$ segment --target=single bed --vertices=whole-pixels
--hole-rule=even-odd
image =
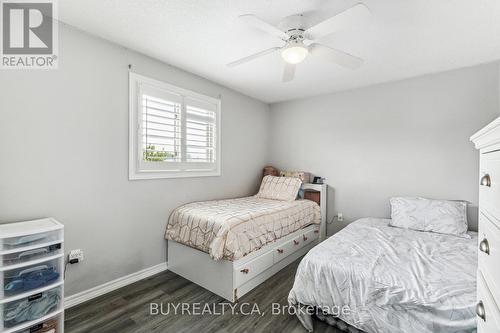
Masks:
[[[241,198],[196,202],[184,205],[174,210],[169,219],[165,236],[167,240],[171,240],[208,253],[213,260],[225,259],[233,261],[261,248],[265,245],[312,224],[319,224],[321,219],[319,206],[315,202],[308,200],[285,201],[259,198],[255,196]]]
[[[177,208],[173,211],[168,220],[165,237],[168,241],[168,269],[233,302],[251,290],[284,267],[300,257],[315,245],[322,232],[326,231],[326,185],[307,185],[316,187],[324,195],[322,209],[315,201],[296,199],[299,188],[304,186],[299,178],[265,176],[259,191],[255,196],[241,198],[190,203]]]
[[[476,302],[477,232],[466,232],[471,238],[428,232],[416,231],[389,226],[390,219],[364,218],[352,223],[308,252],[299,265],[293,287],[289,294],[289,302],[295,309],[312,308],[319,312],[318,317],[331,323],[348,324],[351,332],[363,331],[368,332],[443,333],[474,332],[476,328],[475,309]],[[297,316],[307,330],[312,331],[314,312],[298,311]],[[346,305],[345,311],[338,310]]]

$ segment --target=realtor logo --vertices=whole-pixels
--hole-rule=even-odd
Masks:
[[[1,68],[26,69],[36,68],[48,69],[57,68],[57,30],[56,3],[54,0],[1,0],[1,18],[2,22],[1,43],[2,47],[1,54]]]

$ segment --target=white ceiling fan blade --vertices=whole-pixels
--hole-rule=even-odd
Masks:
[[[285,82],[289,82],[293,80],[295,75],[296,67],[296,65],[294,64],[285,63],[285,64],[282,81]]]
[[[307,29],[305,32],[306,38],[312,40],[317,40],[330,34],[337,31],[354,24],[354,23],[365,20],[370,14],[369,10],[363,3],[358,3],[352,7]]]
[[[256,16],[252,14],[245,14],[238,17],[249,25],[260,30],[268,33],[277,37],[285,40],[289,39],[289,36],[284,32],[280,30],[276,27],[264,21]]]
[[[351,69],[355,69],[360,67],[363,63],[363,59],[352,55],[320,44],[315,43],[310,45],[309,50],[312,55],[320,58],[326,61],[332,62],[337,64]]]
[[[260,57],[274,52],[282,48],[278,47],[272,47],[274,48],[267,49],[251,55],[232,62],[227,64],[228,67],[234,67],[253,60]]]

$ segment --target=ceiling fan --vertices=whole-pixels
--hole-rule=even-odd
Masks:
[[[305,28],[304,16],[301,14],[291,16],[285,19],[285,23],[288,27],[283,31],[252,14],[241,15],[239,18],[249,25],[279,38],[286,43],[283,46],[270,48],[232,62],[227,64],[228,67],[234,67],[275,52],[280,51],[282,57],[285,62],[285,66],[282,81],[287,82],[292,81],[295,75],[296,65],[300,63],[310,54],[326,61],[332,62],[351,69],[356,69],[362,65],[363,59],[347,53],[316,42],[326,36],[340,29],[356,20],[362,20],[369,14],[369,10],[363,3],[358,3],[352,7],[309,28]]]

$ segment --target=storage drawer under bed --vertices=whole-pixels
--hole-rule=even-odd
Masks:
[[[302,242],[302,246],[304,246],[312,242],[317,240],[319,237],[319,227],[316,227],[304,233],[301,240]]]
[[[272,266],[273,264],[273,253],[274,252],[270,251],[242,265],[235,268],[234,272],[234,276],[235,286],[238,287],[250,280]]]
[[[303,235],[300,235],[289,241],[285,243],[275,247],[273,253],[273,259],[274,263],[276,263],[282,260],[294,252],[298,249],[302,247],[302,239]]]
[[[279,245],[274,248],[274,263],[277,263],[298,250],[299,249],[314,241],[318,239],[319,235],[319,228],[311,228],[308,230],[303,232],[303,233],[296,237],[283,244]]]
[[[319,229],[315,227],[304,231],[300,234],[279,245],[274,246],[271,250],[252,260],[239,266],[234,269],[234,278],[236,286],[240,286],[258,275],[303,247],[318,239],[319,235]]]

